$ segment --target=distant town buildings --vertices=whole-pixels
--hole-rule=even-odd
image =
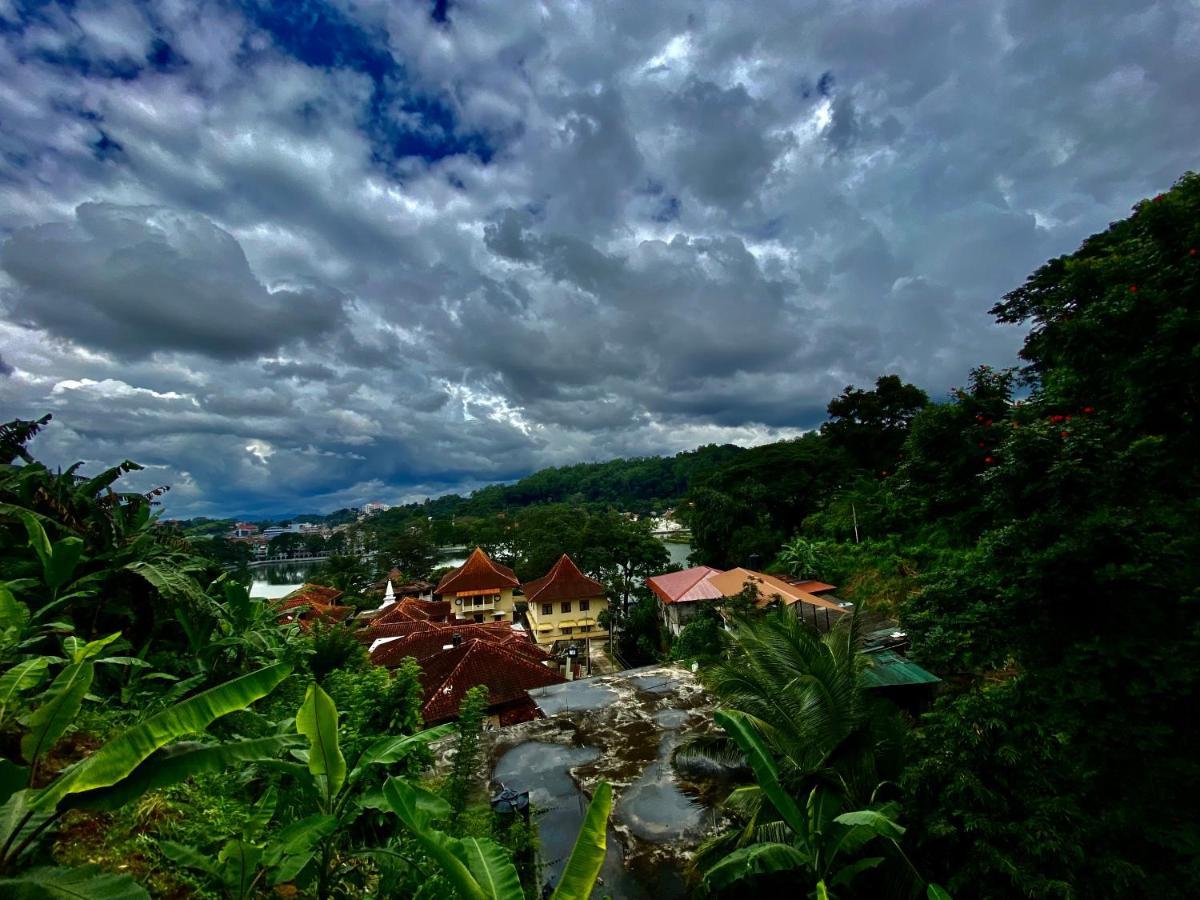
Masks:
[[[369,517],[381,512],[391,509],[390,505],[380,502],[370,502],[365,504],[357,510],[360,515]]]

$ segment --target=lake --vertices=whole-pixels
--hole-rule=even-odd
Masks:
[[[253,579],[251,587],[251,596],[269,599],[279,598],[302,586],[307,576],[323,560],[295,560],[273,563],[252,569]],[[691,547],[690,543],[665,543],[671,563],[687,567]],[[437,563],[438,567],[463,565],[467,555],[458,548],[454,548],[440,557]]]

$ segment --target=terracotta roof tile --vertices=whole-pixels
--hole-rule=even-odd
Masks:
[[[426,601],[413,598],[403,598],[387,608],[372,619],[372,626],[408,621],[445,621],[453,615],[451,601]]]
[[[437,596],[464,591],[511,588],[517,587],[520,583],[511,569],[495,562],[486,555],[481,548],[477,547],[463,565],[443,577],[434,592]]]
[[[405,657],[413,657],[420,663],[444,651],[457,638],[461,641],[477,639],[501,645],[529,659],[539,662],[549,658],[548,654],[523,636],[512,632],[510,627],[505,625],[504,631],[481,625],[470,624],[466,625],[435,625],[424,630],[398,635],[376,635],[374,639],[394,638],[379,646],[372,652],[371,659],[376,665],[397,666]]]
[[[463,696],[472,687],[484,684],[488,689],[489,709],[527,699],[527,692],[532,689],[565,682],[564,678],[548,668],[498,644],[479,639],[471,639],[456,648],[431,657],[424,665],[422,681],[425,699],[421,713],[427,725],[456,718]]]
[[[551,569],[549,573],[541,578],[525,583],[522,588],[528,602],[552,602],[564,600],[597,598],[605,596],[606,590],[601,583],[583,574],[567,554],[563,554]]]

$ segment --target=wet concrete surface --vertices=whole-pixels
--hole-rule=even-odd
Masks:
[[[615,900],[666,899],[688,895],[684,873],[694,847],[719,825],[711,803],[714,792],[681,782],[671,767],[670,754],[682,740],[711,730],[712,702],[691,672],[678,667],[656,666],[583,680],[538,691],[532,695],[548,717],[490,733],[490,755],[495,779],[516,790],[529,790],[539,820],[546,879],[556,880],[571,848],[588,801],[599,781],[612,784],[615,798],[605,865],[594,897],[612,896]]]

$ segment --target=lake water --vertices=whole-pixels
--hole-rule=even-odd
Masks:
[[[282,597],[303,585],[307,574],[323,560],[294,560],[274,563],[252,569],[253,577],[251,596],[269,599]],[[671,562],[687,568],[691,547],[689,543],[664,543]],[[461,566],[466,560],[466,554],[457,548],[439,557],[437,567]]]

